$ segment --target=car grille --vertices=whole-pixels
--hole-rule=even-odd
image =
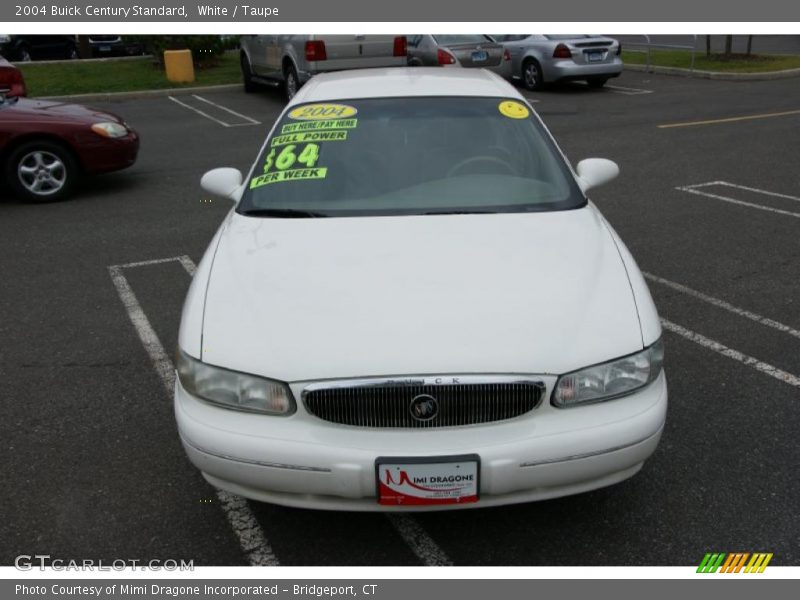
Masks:
[[[544,392],[543,382],[528,380],[511,380],[499,382],[476,382],[447,384],[405,383],[386,382],[352,385],[342,382],[323,387],[316,385],[310,386],[303,393],[304,404],[309,413],[329,422],[362,427],[387,428],[430,428],[462,426],[506,420],[525,414],[538,406]]]

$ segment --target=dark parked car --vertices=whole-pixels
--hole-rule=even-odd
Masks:
[[[80,105],[0,96],[0,164],[6,181],[17,195],[24,200],[38,202],[59,200],[65,198],[82,175],[114,171],[128,167],[135,163],[139,146],[139,135],[116,115],[99,111]]]
[[[134,41],[127,41],[118,35],[89,35],[88,39],[91,50],[92,57],[97,58],[127,56],[137,56],[145,53],[145,47],[143,43]]]
[[[10,97],[27,96],[27,91],[23,76],[20,70],[0,56],[0,95]]]
[[[10,61],[24,61],[58,59],[75,59],[79,57],[76,39],[74,35],[0,35],[0,55]]]

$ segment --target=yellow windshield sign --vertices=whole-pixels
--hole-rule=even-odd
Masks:
[[[324,103],[317,104],[310,104],[299,107],[292,110],[288,113],[289,118],[297,120],[316,120],[339,119],[346,119],[357,115],[357,109],[348,105]]]

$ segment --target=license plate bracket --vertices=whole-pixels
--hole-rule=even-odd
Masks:
[[[478,502],[480,487],[480,458],[476,453],[467,455],[418,457],[378,457],[375,461],[377,503],[387,506],[421,506],[463,504]]]

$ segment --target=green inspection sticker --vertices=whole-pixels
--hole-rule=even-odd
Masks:
[[[317,121],[312,121],[297,123],[291,123],[283,125],[281,132],[283,134],[293,133],[303,131],[339,129],[352,129],[357,127],[357,119],[333,119],[335,120]]]
[[[271,143],[271,147],[280,146],[287,144],[292,144],[312,142],[337,141],[342,141],[347,139],[347,130],[334,130],[332,131],[302,132],[276,136]]]
[[[252,179],[249,186],[250,190],[266,185],[286,181],[324,179],[327,174],[327,167],[321,167],[319,168],[312,168],[294,169],[263,174]]]

